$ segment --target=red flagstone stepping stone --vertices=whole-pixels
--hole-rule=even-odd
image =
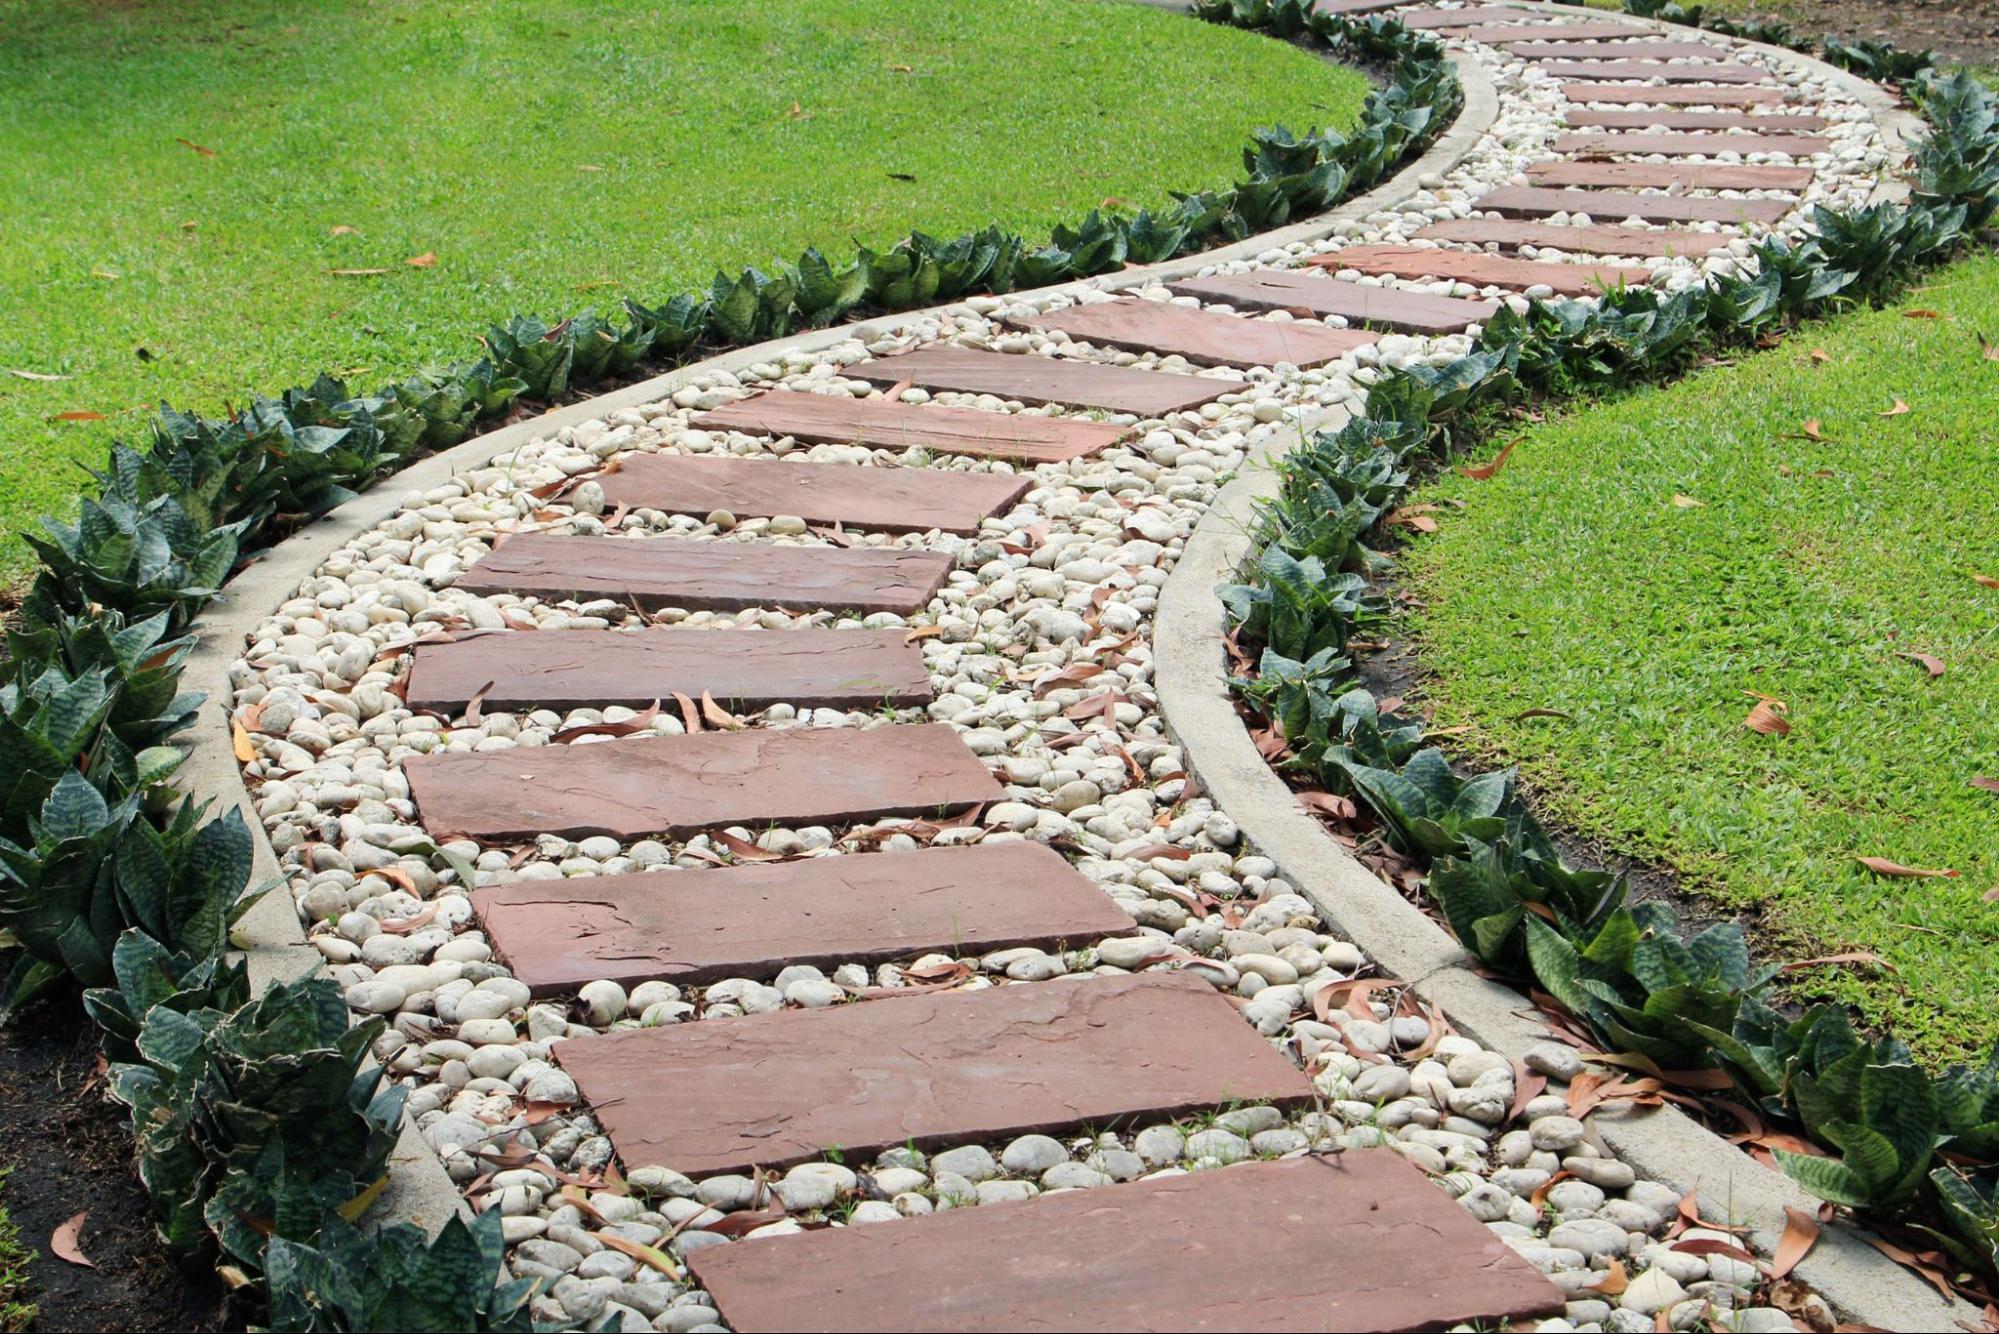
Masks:
[[[1282,361],[1306,368],[1330,362],[1354,348],[1375,341],[1376,335],[1358,330],[1336,329],[1316,324],[1270,322],[1155,301],[1132,299],[1077,305],[1031,317],[1008,320],[1018,327],[1043,330],[1060,329],[1076,338],[1104,346],[1182,356],[1195,363],[1238,367],[1273,366]]]
[[[1561,84],[1561,92],[1570,102],[1589,103],[1718,106],[1733,106],[1778,103],[1786,100],[1785,90],[1772,87],[1748,86],[1741,87],[1669,86],[1629,83],[1573,82]]]
[[[689,1175],[789,1166],[836,1147],[853,1158],[912,1142],[919,1148],[1111,1125],[1140,1116],[1162,1120],[1226,1102],[1306,1105],[1314,1096],[1310,1083],[1209,984],[1187,975],[1149,973],[879,999],[823,1009],[788,1011],[626,1031],[558,1043],[553,1052],[595,1111],[627,1169],[660,1164]]]
[[[1703,255],[1726,248],[1740,233],[1729,229],[1713,233],[1595,225],[1582,227],[1538,222],[1467,218],[1437,222],[1416,233],[1416,238],[1482,245],[1492,243],[1509,250],[1528,245],[1557,248],[1569,253],[1652,256]]]
[[[1572,107],[1565,112],[1566,123],[1572,127],[1680,131],[1744,129],[1774,132],[1808,131],[1824,128],[1827,123],[1823,117],[1808,114],[1732,112],[1728,111],[1611,111]]]
[[[1466,7],[1448,10],[1423,8],[1404,10],[1388,15],[1407,28],[1418,31],[1427,30],[1460,31],[1485,18],[1509,12],[1499,7]]]
[[[1556,137],[1552,148],[1559,153],[1593,156],[1656,154],[1673,156],[1694,155],[1777,153],[1800,157],[1828,151],[1832,143],[1824,137],[1744,134],[1672,133],[1636,133],[1614,134],[1566,134]]]
[[[437,835],[460,835],[488,842],[524,840],[546,833],[572,838],[607,835],[626,841],[653,835],[686,835],[731,825],[844,823],[895,814],[948,812],[999,798],[1003,791],[954,731],[941,723],[864,728],[759,729],[419,756],[404,763],[423,825]]]
[[[1112,366],[1070,358],[998,353],[953,346],[934,346],[847,367],[842,375],[888,386],[908,380],[923,389],[989,394],[1030,405],[1057,404],[1133,414],[1147,419],[1198,406],[1243,388],[1236,382]]]
[[[1022,1329],[1078,1331],[1357,1331],[1527,1327],[1531,1318],[1563,1312],[1563,1293],[1395,1152],[1372,1149],[1257,1163],[1041,1196],[1024,1202],[948,1210],[885,1227],[830,1228],[699,1250],[689,1258],[695,1277],[737,1332],[888,1329],[922,1332]]]
[[[1546,61],[1538,66],[1548,75],[1555,78],[1662,80],[1671,83],[1758,84],[1767,86],[1768,72],[1744,64],[1713,62],[1656,63],[1639,60],[1589,60],[1585,61]]]
[[[1367,273],[1396,275],[1414,279],[1444,278],[1523,289],[1543,283],[1567,295],[1597,294],[1606,287],[1648,285],[1653,278],[1649,270],[1634,267],[1559,263],[1499,257],[1484,253],[1416,246],[1359,245],[1314,258],[1310,263],[1330,269],[1354,268]]]
[[[1428,334],[1456,332],[1492,316],[1497,304],[1409,292],[1397,288],[1338,281],[1322,274],[1285,270],[1263,270],[1248,274],[1208,276],[1171,281],[1166,285],[1175,294],[1252,309],[1301,309],[1315,316],[1339,315],[1355,323],[1408,332]]]
[[[478,917],[514,974],[538,995],[566,993],[602,977],[628,986],[651,978],[698,985],[732,976],[772,975],[793,964],[883,963],[938,949],[973,953],[1022,945],[1049,947],[1131,934],[1133,921],[1058,853],[1038,842],[1021,842],[819,857],[781,864],[518,882],[479,890],[472,897]]]
[[[1313,7],[1318,11],[1336,15],[1363,14],[1386,10],[1407,4],[1411,0],[1318,0]]]
[[[609,504],[696,514],[725,510],[739,517],[797,516],[811,523],[844,525],[884,533],[923,532],[933,529],[966,534],[977,533],[982,519],[1007,508],[1034,482],[1031,475],[740,458],[653,454],[628,458],[621,469],[598,479]]]
[[[1015,414],[831,394],[777,391],[734,402],[691,419],[689,427],[705,430],[731,430],[747,434],[791,437],[807,443],[853,444],[893,450],[919,448],[940,454],[999,458],[1028,463],[1058,462],[1087,456],[1129,437],[1134,427],[1024,413]]]
[[[674,538],[641,539],[525,534],[507,539],[460,577],[457,587],[476,594],[511,593],[549,600],[611,598],[648,610],[664,606],[734,610],[755,607],[880,611],[904,614],[923,609],[941,586],[954,561],[948,554],[918,551],[763,544]]]
[[[455,713],[479,694],[486,709],[566,709],[610,705],[640,707],[681,694],[697,699],[706,692],[719,702],[753,709],[779,702],[815,707],[858,708],[919,705],[934,697],[921,654],[901,630],[804,629],[776,631],[737,631],[656,627],[640,631],[586,630],[476,632],[449,643],[418,643],[405,689],[410,708]]]
[[[1523,41],[1508,43],[1510,54],[1526,59],[1621,60],[1713,59],[1725,53],[1725,49],[1704,42],[1667,40],[1641,41],[1632,42],[1590,41],[1573,42]]]
[[[1603,21],[1566,22],[1553,19],[1541,19],[1522,14],[1517,21],[1471,27],[1465,35],[1474,41],[1496,44],[1511,44],[1530,41],[1583,41],[1647,35],[1647,31],[1630,25]]]
[[[1811,168],[1761,165],[1674,164],[1586,161],[1565,162],[1555,161],[1534,164],[1527,169],[1527,177],[1537,184],[1562,186],[1665,188],[1677,186],[1688,190],[1754,189],[1803,190],[1815,176]]]
[[[1501,187],[1474,201],[1473,208],[1515,216],[1545,216],[1560,212],[1583,212],[1595,219],[1635,218],[1656,222],[1775,222],[1796,207],[1794,201],[1729,199],[1534,187]]]

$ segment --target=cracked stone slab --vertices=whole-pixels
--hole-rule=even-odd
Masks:
[[[1606,287],[1650,285],[1653,276],[1648,269],[1626,266],[1558,263],[1492,256],[1488,254],[1410,245],[1381,244],[1352,246],[1310,260],[1313,265],[1330,269],[1354,269],[1366,273],[1398,276],[1412,279],[1449,278],[1481,286],[1492,285],[1522,289],[1544,284],[1564,296],[1599,295]]]
[[[625,841],[653,835],[684,835],[732,825],[843,823],[897,814],[929,814],[959,810],[1002,797],[1002,789],[953,729],[942,723],[860,728],[806,728],[718,732],[416,756],[404,765],[420,819],[435,837],[463,836],[486,842],[521,841],[546,833],[572,838],[606,835]]]
[[[1027,463],[1059,462],[1091,455],[1130,436],[1132,427],[1029,413],[1010,414],[930,404],[910,404],[881,397],[856,399],[852,395],[773,391],[722,406],[691,419],[691,429],[730,430],[752,435],[787,436],[806,443],[851,444],[894,450],[918,448],[939,454],[998,458]]]
[[[1155,418],[1203,404],[1244,387],[1233,381],[1119,367],[1067,358],[993,352],[954,346],[935,346],[846,367],[844,376],[890,386],[906,380],[923,389],[988,394],[1029,405],[1057,404]]]
[[[1035,841],[814,857],[780,864],[524,881],[477,890],[471,898],[478,917],[513,973],[537,995],[562,994],[602,977],[628,986],[649,979],[698,984],[733,976],[769,976],[792,964],[885,963],[933,950],[977,952],[1016,946],[1048,947],[1128,934],[1136,929],[1130,917],[1055,851]]]
[[[1415,233],[1415,239],[1430,239],[1480,245],[1495,244],[1503,250],[1528,246],[1557,248],[1569,253],[1650,256],[1699,256],[1726,249],[1741,233],[1726,229],[1715,232],[1674,231],[1614,226],[1581,226],[1541,222],[1470,218],[1437,222]]]
[[[1736,199],[1535,187],[1500,187],[1473,201],[1473,208],[1513,216],[1546,216],[1558,213],[1584,213],[1595,219],[1635,219],[1663,223],[1712,222],[1769,224],[1780,220],[1796,206],[1794,201],[1778,199]]]
[[[1527,169],[1526,176],[1536,185],[1624,188],[1678,188],[1684,190],[1761,189],[1800,191],[1808,187],[1815,176],[1811,168],[1762,165],[1692,164],[1581,161],[1535,163]]]
[[[1338,316],[1359,324],[1397,331],[1430,334],[1455,333],[1494,314],[1497,303],[1458,299],[1405,291],[1397,288],[1341,281],[1320,273],[1291,270],[1262,270],[1251,274],[1215,275],[1174,280],[1166,285],[1175,294],[1257,310],[1299,309],[1319,317]]]
[[[1771,86],[1769,72],[1753,66],[1703,59],[1697,62],[1657,63],[1634,59],[1592,59],[1588,60],[1547,60],[1537,66],[1551,77],[1590,80],[1660,80],[1667,82],[1730,84]]]
[[[621,705],[641,708],[681,693],[697,700],[705,693],[724,705],[748,711],[781,702],[807,707],[859,708],[919,706],[935,697],[921,651],[899,630],[801,628],[781,631],[715,630],[654,627],[641,630],[476,631],[450,642],[417,644],[404,691],[411,708],[456,714],[477,694],[488,709],[567,709]]]
[[[1745,129],[1756,131],[1785,132],[1807,131],[1825,128],[1828,122],[1823,117],[1811,114],[1734,112],[1724,111],[1620,111],[1571,108],[1565,112],[1565,123],[1572,127],[1676,131]]]
[[[692,609],[738,610],[755,607],[909,614],[926,608],[955,564],[950,554],[924,551],[786,545],[679,538],[625,538],[530,533],[509,537],[458,579],[457,587],[475,594],[511,593],[550,600],[612,598],[648,610],[671,606]]]
[[[1289,323],[1255,319],[1156,301],[1130,299],[1069,306],[1036,316],[1011,319],[1007,322],[1023,329],[1064,331],[1075,338],[1101,346],[1179,356],[1197,364],[1246,368],[1286,363],[1305,368],[1319,366],[1377,338],[1373,333],[1306,323]]]
[[[1564,134],[1553,140],[1555,152],[1592,157],[1657,154],[1666,156],[1771,153],[1802,157],[1830,151],[1831,141],[1823,137],[1745,134],[1698,133],[1654,133],[1637,132],[1618,134]]]
[[[1030,983],[870,1000],[826,1009],[781,1011],[667,1027],[642,1028],[557,1043],[552,1052],[591,1104],[627,1169],[658,1164],[691,1175],[796,1164],[833,1147],[860,1156],[912,1142],[919,1148],[1118,1124],[1140,1115],[1162,1120],[1230,1101],[1305,1106],[1314,1096],[1310,1082],[1207,983],[1182,973],[1156,973]]]
[[[1399,1155],[1385,1148],[1278,1160],[1045,1195],[1024,1202],[945,1211],[894,1223],[825,1229],[699,1250],[689,1258],[695,1276],[736,1331],[891,1329],[913,1331],[992,1329],[1255,1331],[1440,1329],[1462,1324],[1495,1329],[1564,1311],[1564,1294]]]
[[[1712,106],[1719,107],[1771,104],[1785,102],[1788,94],[1783,89],[1764,86],[1661,86],[1633,83],[1597,82],[1573,82],[1561,84],[1561,92],[1570,102],[1587,103]]]
[[[653,454],[630,459],[620,470],[599,478],[607,504],[700,515],[720,510],[741,517],[797,516],[811,523],[844,525],[867,531],[897,533],[938,531],[975,535],[983,519],[1012,505],[1033,482],[1029,475],[766,459]]]

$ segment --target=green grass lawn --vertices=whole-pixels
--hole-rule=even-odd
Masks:
[[[1983,354],[1978,333],[1999,339],[1999,259],[1984,256],[1947,269],[1893,307],[1807,327],[1776,350],[1527,429],[1503,472],[1484,484],[1453,474],[1420,499],[1465,502],[1408,556],[1410,581],[1425,603],[1413,620],[1440,725],[1469,724],[1474,746],[1520,765],[1529,790],[1556,823],[1681,871],[1685,884],[1730,910],[1758,910],[1765,946],[1786,957],[1862,948],[1891,961],[1899,976],[1817,970],[1809,990],[1850,1002],[1934,1060],[1986,1049],[1999,1034],[1995,995],[1999,870],[1999,793],[1972,786],[1974,777],[1999,778],[1999,592],[1973,576],[1999,577],[1999,362]],[[1745,730],[1754,691],[1786,701],[1794,730],[1784,738]],[[1859,855],[1960,873],[1956,878],[1888,879],[1860,868]],[[1904,653],[1932,654],[1946,669],[1937,677]],[[1516,719],[1526,709],[1560,709],[1568,718]]]
[[[74,503],[81,461],[96,464],[114,433],[134,434],[158,399],[211,411],[334,370],[368,385],[434,360],[470,355],[485,322],[523,311],[552,316],[705,286],[715,268],[893,241],[912,227],[945,235],[996,220],[1036,235],[1113,197],[1139,206],[1234,179],[1249,130],[1273,122],[1299,129],[1351,125],[1367,88],[1363,79],[1284,43],[1133,5],[1059,0],[686,0],[548,6],[528,0],[217,0],[206,5],[0,2],[0,78],[9,126],[0,143],[0,419],[0,530]],[[0,582],[19,577],[28,553],[11,535],[0,546]],[[106,414],[101,423],[56,420],[77,411]]]

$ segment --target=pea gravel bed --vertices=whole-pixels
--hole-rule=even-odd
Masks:
[[[1388,336],[1323,367],[1229,371],[1006,328],[1000,320],[1109,296],[1088,286],[964,304],[865,327],[827,351],[695,378],[668,399],[556,431],[405,501],[399,513],[337,550],[259,629],[230,674],[254,752],[243,773],[316,947],[356,1009],[390,1018],[375,1054],[413,1089],[408,1111],[457,1184],[503,1215],[512,1272],[546,1278],[534,1314],[559,1326],[684,1331],[725,1327],[677,1262],[692,1250],[817,1226],[855,1226],[1259,1158],[1384,1145],[1405,1155],[1561,1287],[1570,1304],[1549,1329],[1792,1329],[1790,1314],[1757,1302],[1759,1272],[1734,1257],[1673,1250],[1674,1243],[1729,1234],[1683,1225],[1678,1195],[1611,1157],[1562,1095],[1578,1058],[1551,1041],[1520,1067],[1458,1035],[1411,990],[1376,981],[1363,951],[1333,934],[1190,779],[1151,697],[1150,617],[1180,549],[1260,428],[1359,403],[1382,368],[1459,357],[1473,338]],[[780,1175],[687,1177],[653,1166],[618,1175],[612,1145],[548,1052],[554,1041],[616,1029],[846,1003],[866,989],[1088,984],[1089,976],[1155,969],[1190,971],[1238,1000],[1244,1018],[1308,1072],[1320,1102],[1307,1112],[1233,1106],[1197,1120],[883,1154],[870,1162],[810,1162]],[[414,754],[606,741],[558,733],[605,723],[636,734],[682,734],[680,714],[617,708],[415,715],[393,688],[416,640],[450,630],[631,629],[648,623],[778,635],[805,626],[916,628],[937,699],[923,710],[844,711],[773,705],[740,725],[853,729],[926,718],[951,724],[1007,789],[966,824],[891,819],[862,827],[741,828],[682,840],[540,839],[516,849],[433,842],[417,822],[401,763]],[[695,987],[594,981],[564,1002],[531,1000],[475,925],[470,886],[642,871],[669,876],[738,860],[743,843],[774,857],[838,856],[1011,838],[1052,844],[1135,919],[1131,935],[962,958],[942,952],[877,966],[797,967]],[[596,475],[632,454],[783,455],[819,462],[1011,472],[1005,464],[693,430],[690,416],[767,388],[864,396],[878,391],[842,373],[856,362],[932,342],[1197,374],[1235,386],[1214,404],[1141,423],[1133,441],[1088,459],[1040,466],[1020,502],[972,535],[824,533],[797,519],[607,511]],[[523,532],[946,551],[957,559],[946,586],[920,616],[691,612],[462,593],[455,581],[501,538]],[[1498,122],[1469,156],[1398,209],[1339,224],[1331,237],[1215,267],[1217,273],[1289,267],[1349,243],[1400,242],[1548,157],[1566,107],[1558,84],[1492,48],[1477,47],[1503,98]],[[1798,233],[1811,204],[1861,204],[1898,160],[1864,107],[1787,64],[1781,71],[1830,123],[1814,182],[1780,230]],[[1740,261],[1747,242],[1703,260],[1630,258],[1674,289]],[[1519,298],[1464,283],[1358,279],[1448,295]],[[996,412],[1031,411],[988,396],[937,393],[935,402]],[[1549,1091],[1522,1099],[1521,1078],[1547,1079]],[[1805,1318],[1831,1314],[1805,1294]]]

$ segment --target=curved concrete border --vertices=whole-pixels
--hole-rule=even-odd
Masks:
[[[1388,974],[1406,980],[1468,1036],[1515,1059],[1550,1035],[1520,992],[1476,973],[1472,958],[1439,926],[1355,859],[1303,808],[1253,745],[1226,685],[1225,616],[1214,587],[1232,581],[1250,550],[1256,506],[1278,491],[1272,463],[1310,431],[1336,430],[1350,414],[1333,407],[1297,423],[1275,424],[1254,437],[1244,472],[1223,489],[1193,534],[1164,586],[1154,621],[1154,658],[1159,705],[1169,731],[1183,748],[1187,768],[1253,843],[1316,908]],[[1747,1239],[1766,1256],[1777,1247],[1787,1206],[1814,1212],[1820,1202],[1786,1177],[1763,1166],[1670,1104],[1657,1110],[1603,1108],[1591,1120],[1604,1144],[1643,1175],[1680,1191],[1696,1190],[1708,1215],[1750,1222]],[[1851,1321],[1901,1331],[1977,1326],[1978,1313],[1966,1302],[1944,1299],[1927,1283],[1869,1246],[1856,1228],[1829,1228],[1794,1273]]]
[[[253,834],[254,884],[283,874],[234,756],[228,670],[257,626],[336,550],[397,512],[409,491],[424,491],[558,429],[666,398],[697,375],[718,370],[738,371],[797,352],[818,352],[855,337],[868,339],[905,321],[958,308],[955,303],[866,322],[811,331],[733,351],[474,437],[405,468],[263,553],[233,578],[193,627],[199,640],[186,665],[187,686],[209,696],[188,739],[189,754],[180,773],[193,796],[240,808]],[[1401,203],[1419,191],[1418,178],[1456,165],[1497,121],[1497,90],[1475,60],[1452,58],[1466,101],[1456,121],[1420,156],[1376,188],[1311,219],[1181,259],[1038,289],[1037,293],[1112,291],[1192,275],[1209,266],[1329,236],[1337,224]],[[390,1162],[390,1181],[375,1211],[377,1217],[414,1222],[434,1233],[462,1204],[459,1190],[407,1119]],[[253,989],[272,979],[300,977],[321,967],[320,955],[308,945],[290,892],[269,894],[240,921],[232,939],[246,954]]]

